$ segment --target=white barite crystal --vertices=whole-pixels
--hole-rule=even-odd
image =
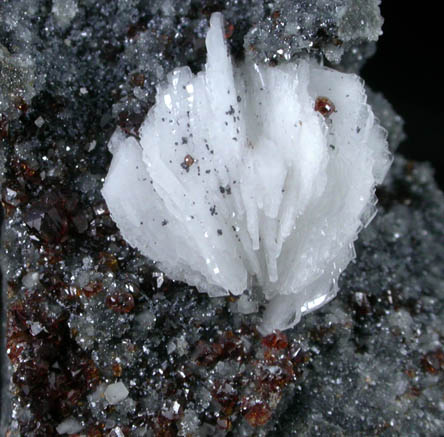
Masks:
[[[157,101],[141,127],[139,141],[118,129],[111,138],[109,147],[114,156],[103,189],[103,194],[112,215],[125,239],[158,265],[170,278],[183,281],[212,296],[239,295],[248,289],[260,290],[269,302],[260,328],[262,333],[290,327],[299,321],[302,314],[313,310],[331,300],[336,294],[338,277],[354,256],[353,242],[361,229],[374,216],[374,186],[381,182],[391,163],[385,132],[376,121],[366,99],[363,83],[358,76],[335,71],[308,60],[272,67],[245,62],[233,67],[224,37],[222,14],[214,13],[206,40],[208,55],[205,71],[193,75],[188,67],[178,68],[169,75],[167,84],[158,88]],[[336,107],[334,112],[322,115],[315,106],[318,97],[325,97]]]
[[[83,428],[82,424],[76,419],[72,417],[69,417],[59,424],[56,428],[57,433],[64,435],[62,434],[68,435],[75,434],[81,431]]]
[[[244,294],[244,295],[240,296],[236,303],[237,305],[237,312],[244,314],[248,314],[255,313],[258,311],[258,302],[250,300],[248,296]]]
[[[23,276],[22,281],[23,286],[24,286],[31,289],[36,287],[39,283],[39,273],[37,272],[29,272]]]
[[[127,397],[129,393],[125,385],[120,381],[119,382],[108,385],[104,393],[105,398],[108,402],[109,404],[114,405],[118,403],[127,398]]]

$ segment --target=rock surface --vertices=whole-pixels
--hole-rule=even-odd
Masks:
[[[326,57],[327,62],[336,63],[345,48],[338,68],[354,72],[372,50],[370,46],[380,31],[381,19],[375,1],[330,0],[269,2],[230,1],[160,1],[146,2],[131,0],[50,2],[31,0],[15,0],[1,3],[0,146],[3,216],[3,306],[7,321],[6,349],[11,372],[2,374],[2,435],[15,436],[51,436],[70,431],[89,436],[180,436],[231,435],[246,436],[382,435],[439,436],[444,426],[443,266],[443,194],[437,189],[430,166],[409,162],[398,156],[388,179],[378,192],[380,213],[357,243],[358,260],[341,279],[339,296],[321,311],[308,316],[293,330],[263,338],[252,328],[258,321],[246,302],[228,298],[211,299],[182,284],[171,281],[122,240],[99,193],[111,159],[105,147],[117,124],[128,134],[137,135],[138,127],[154,101],[155,85],[176,66],[187,65],[198,72],[205,61],[203,43],[210,13],[221,9],[227,19],[226,35],[237,58],[249,55],[273,64],[303,54]],[[374,109],[390,132],[393,150],[401,137],[400,121],[384,101],[376,97]],[[122,383],[129,394],[113,406],[106,397],[107,387]]]

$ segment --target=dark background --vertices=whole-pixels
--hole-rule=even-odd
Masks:
[[[435,175],[442,188],[444,188],[444,171],[442,158],[444,149],[444,96],[442,56],[444,52],[444,43],[439,35],[444,33],[444,22],[438,22],[440,15],[430,6],[431,2],[426,1],[421,4],[407,1],[383,0],[381,8],[384,19],[383,34],[379,39],[377,53],[368,62],[361,73],[373,90],[382,92],[405,121],[405,129],[407,137],[398,150],[406,157],[415,160],[432,162],[435,169]]]

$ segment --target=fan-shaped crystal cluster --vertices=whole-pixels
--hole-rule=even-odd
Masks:
[[[234,67],[227,49],[222,15],[217,13],[212,15],[206,42],[208,54],[205,70],[195,75],[186,67],[176,69],[169,75],[167,83],[158,89],[157,100],[140,129],[140,141],[117,130],[109,143],[113,158],[103,190],[109,209],[124,238],[159,266],[170,278],[186,282],[211,296],[240,295],[247,289],[254,290],[269,302],[260,327],[263,333],[292,326],[299,321],[302,314],[313,310],[335,297],[339,275],[354,256],[353,243],[362,227],[367,224],[374,214],[374,186],[383,179],[391,161],[384,130],[380,127],[366,101],[364,87],[359,77],[326,68],[309,59],[274,67],[246,61]]]

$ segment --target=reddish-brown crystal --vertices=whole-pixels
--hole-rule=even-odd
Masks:
[[[168,419],[164,416],[163,415],[159,415],[156,419],[154,423],[155,435],[155,437],[176,437],[177,435],[176,426],[175,426],[173,421]]]
[[[122,366],[118,363],[114,363],[112,366],[113,373],[114,377],[121,377],[122,373]]]
[[[24,435],[55,435],[55,431],[52,426],[71,414],[84,401],[86,394],[98,384],[99,380],[98,371],[92,360],[88,358],[71,337],[67,322],[67,314],[54,314],[48,311],[46,304],[49,295],[34,291],[26,293],[26,301],[22,302],[18,301],[9,307],[8,322],[8,336],[7,340],[9,357],[16,366],[12,378],[20,396],[26,398],[34,418],[32,423],[23,424],[22,431]],[[32,327],[37,325],[37,331]]]
[[[130,81],[133,86],[143,87],[145,80],[145,75],[142,73],[136,73],[132,75]]]
[[[269,348],[278,349],[283,349],[287,348],[288,344],[288,341],[286,335],[282,332],[277,330],[271,334],[270,334],[262,339],[262,344],[267,347]]]
[[[15,102],[15,105],[18,110],[22,112],[27,112],[29,107],[22,97],[18,97]]]
[[[224,431],[229,431],[231,430],[232,424],[229,418],[225,417],[222,417],[217,420],[217,426],[221,429],[226,430]]]
[[[357,315],[360,317],[364,317],[372,312],[372,308],[370,303],[365,292],[357,292],[353,294],[352,301],[354,307],[355,307]]]
[[[256,427],[262,426],[266,424],[271,417],[271,411],[268,406],[263,403],[257,403],[248,409],[247,413],[245,414],[245,418],[251,426]]]
[[[112,271],[115,272],[118,270],[119,266],[117,258],[113,255],[109,253],[105,252],[100,252],[99,255],[99,262],[100,270],[104,272],[108,271]]]
[[[216,363],[217,361],[229,358],[237,360],[241,359],[243,356],[243,346],[240,338],[231,331],[226,331],[212,343],[208,343],[202,340],[197,343],[193,356],[196,361],[199,365],[211,365]]]
[[[13,207],[17,207],[23,205],[28,201],[28,197],[21,186],[16,182],[10,182],[12,183],[2,185],[2,203],[4,207],[10,206]]]
[[[9,127],[9,123],[7,117],[2,114],[1,113],[0,120],[0,139],[6,138],[8,135]]]
[[[336,111],[335,106],[331,100],[326,97],[321,96],[316,99],[315,103],[314,110],[320,113],[323,117],[328,118],[332,113]]]
[[[184,158],[183,162],[181,164],[182,168],[186,169],[184,170],[189,170],[189,168],[193,165],[194,161],[194,159],[191,155],[187,154]]]
[[[279,19],[281,14],[280,11],[281,10],[276,10],[272,12],[271,16],[273,20],[275,20]]]
[[[45,243],[51,244],[65,242],[68,238],[70,229],[82,233],[87,229],[89,220],[88,215],[88,210],[83,210],[79,213],[79,200],[77,194],[70,192],[61,192],[57,190],[50,190],[29,205],[25,214],[25,222],[39,240]],[[37,177],[34,170],[24,163],[20,163],[19,167],[21,174],[28,178],[32,178]]]
[[[235,27],[234,26],[234,25],[230,23],[226,23],[225,28],[225,35],[224,35],[226,39],[230,39],[232,36],[234,32]]]
[[[128,313],[134,309],[135,304],[134,299],[131,293],[127,292],[117,292],[106,297],[106,306],[110,309],[117,313]]]
[[[223,384],[222,382],[218,382],[215,389],[212,394],[214,399],[221,405],[223,411],[226,416],[230,416],[233,412],[235,408],[236,404],[238,400],[238,396],[235,390],[232,389],[230,385]]]
[[[88,437],[103,437],[104,435],[104,434],[100,428],[96,426],[93,426],[88,429],[87,434]]]
[[[437,350],[429,352],[422,357],[421,363],[424,370],[429,373],[433,374],[438,372],[444,370],[444,351],[438,348]]]
[[[81,291],[85,296],[89,298],[99,293],[103,290],[103,285],[99,282],[91,282],[81,289]]]

